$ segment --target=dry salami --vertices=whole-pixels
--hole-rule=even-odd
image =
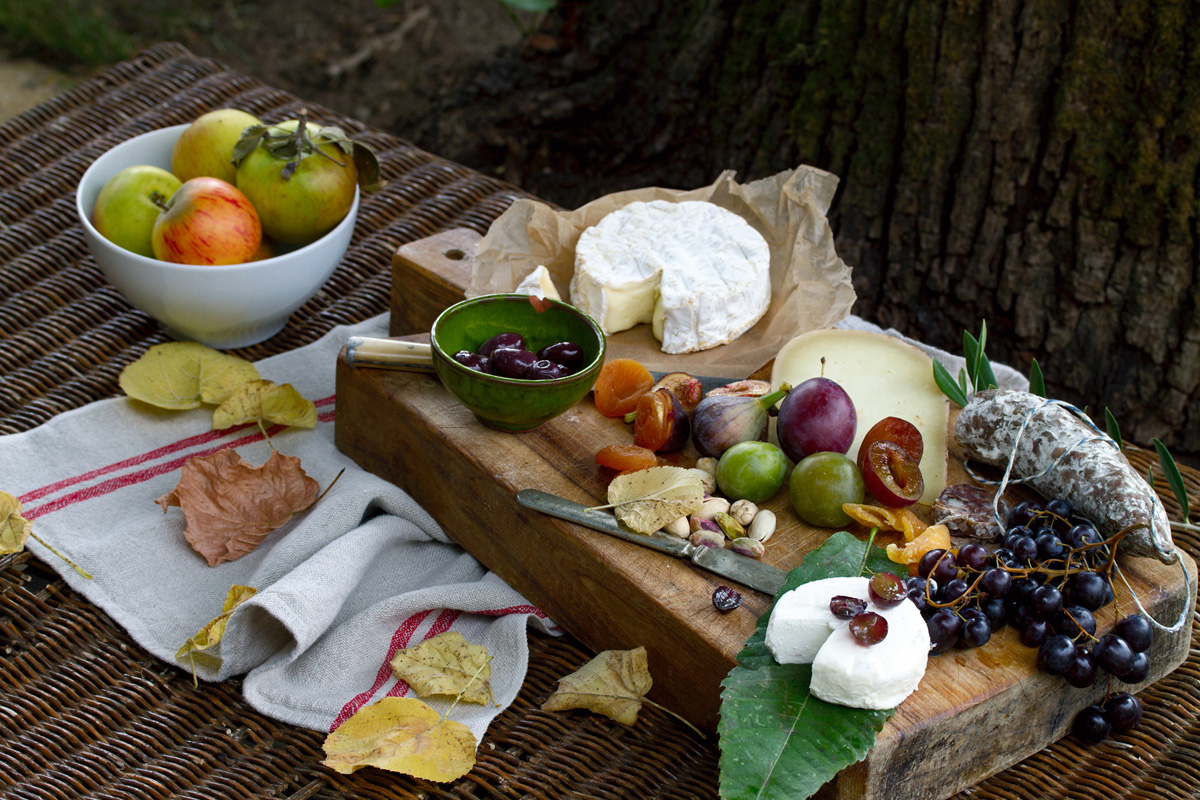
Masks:
[[[997,510],[1002,520],[1007,516],[1008,504],[1001,498],[997,509],[995,492],[968,484],[957,484],[948,487],[939,494],[933,506],[932,512],[934,522],[944,524],[956,535],[982,540],[1000,539],[1004,532],[1003,527],[997,519]]]
[[[1021,391],[991,390],[977,393],[959,415],[953,431],[961,456],[1005,469],[1012,459],[1011,479],[1024,479],[1047,498],[1059,497],[1070,501],[1075,509],[1094,523],[1105,538],[1139,522],[1150,527],[1137,529],[1123,538],[1121,548],[1132,554],[1156,557],[1168,564],[1177,559],[1166,511],[1154,492],[1113,443],[1061,403]]]

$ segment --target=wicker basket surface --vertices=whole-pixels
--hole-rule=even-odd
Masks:
[[[340,798],[680,798],[716,797],[718,748],[658,709],[646,708],[632,729],[580,712],[549,714],[537,709],[559,678],[584,664],[592,655],[576,640],[530,634],[530,671],[520,696],[490,728],[472,773],[451,784],[436,784],[370,769],[342,777],[320,766],[322,735],[267,719],[244,704],[237,681],[193,688],[191,677],[148,656],[118,627],[28,554],[0,557],[0,796],[6,798]],[[152,320],[131,308],[96,270],[75,217],[73,192],[78,179],[96,156],[133,135],[187,121],[212,108],[236,105],[270,122],[291,117],[307,106],[320,119],[332,119],[377,150],[389,186],[364,200],[350,251],[325,288],[293,316],[282,334],[239,353],[255,359],[312,342],[335,325],[355,322],[388,310],[391,255],[399,245],[459,226],[482,231],[523,192],[354,121],[310,105],[172,44],[164,43],[0,126],[0,286],[8,311],[0,346],[0,434],[26,430],[72,408],[116,394],[119,370],[165,336]],[[1194,798],[1200,781],[1200,653],[1194,643],[1187,664],[1142,694],[1146,714],[1136,730],[1089,749],[1065,739],[960,795],[975,798]],[[1200,538],[1186,533],[1176,538],[1193,556],[1200,557]],[[1190,495],[1200,498],[1200,473],[1184,469]],[[1152,454],[1135,449],[1132,459],[1144,473]],[[1164,484],[1157,486],[1172,515],[1180,511]]]

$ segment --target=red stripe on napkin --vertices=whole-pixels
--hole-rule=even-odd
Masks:
[[[402,623],[393,635],[385,658],[370,689],[357,695],[343,707],[330,728],[331,733],[363,706],[384,684],[392,676],[390,662],[397,651],[407,646],[410,639],[422,622],[431,614],[433,610],[426,610],[411,616]]]

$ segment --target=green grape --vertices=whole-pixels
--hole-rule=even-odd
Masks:
[[[850,458],[841,453],[827,451],[812,454],[802,459],[793,470],[789,483],[789,495],[793,507],[802,520],[812,525],[822,527],[841,527],[850,523],[852,519],[841,509],[844,503],[863,503],[865,495],[864,481],[858,467]]]

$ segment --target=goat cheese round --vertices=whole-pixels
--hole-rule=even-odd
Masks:
[[[848,621],[838,619],[828,610],[831,597],[842,595],[868,599],[867,578],[830,578],[805,584],[783,595],[777,602],[768,623],[766,645],[779,663],[812,663],[810,693],[827,702],[859,708],[892,709],[915,691],[926,669],[930,643],[926,623],[913,603],[906,601],[890,609],[882,609],[870,603],[868,609],[884,617],[889,625],[886,637],[878,644],[865,646],[856,641],[849,630]]]
[[[764,238],[739,215],[708,202],[697,201],[673,202],[660,200],[630,204],[607,215],[598,224],[584,231],[577,242],[575,269],[570,288],[571,302],[594,319],[606,333],[614,333],[648,322],[665,352],[675,354],[704,350],[728,343],[749,330],[768,310],[771,294],[768,246]]]

